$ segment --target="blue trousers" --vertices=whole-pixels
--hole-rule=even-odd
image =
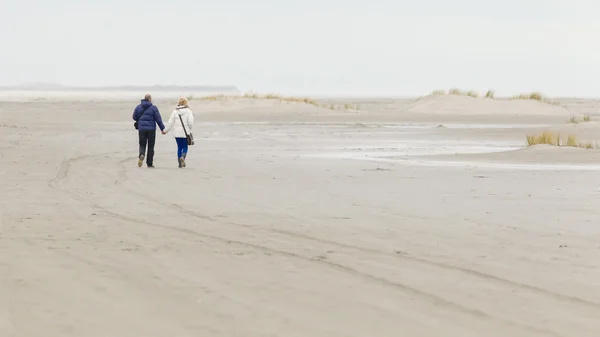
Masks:
[[[178,158],[182,158],[181,157],[186,155],[188,151],[188,149],[187,138],[181,138],[177,137],[175,139],[177,143],[178,148],[177,153]]]

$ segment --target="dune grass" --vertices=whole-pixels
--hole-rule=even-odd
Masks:
[[[451,88],[450,90],[446,92],[445,90],[435,90],[431,92],[431,95],[436,96],[453,95],[464,96],[468,96],[476,98],[479,97],[479,93],[473,90],[465,91],[458,88]]]
[[[543,144],[558,146],[561,142],[560,135],[549,132],[544,132],[538,135],[527,135],[526,138],[528,146],[538,145]]]
[[[569,135],[567,138],[565,146],[576,147],[580,146],[579,145],[579,142],[578,144],[576,136],[572,135]]]
[[[271,93],[267,94],[249,93],[245,93],[241,96],[227,96],[222,94],[216,95],[205,96],[198,98],[198,100],[205,101],[215,101],[221,99],[229,98],[234,99],[238,98],[249,99],[261,99],[276,100],[288,102],[292,102],[303,103],[319,106],[318,102],[316,100],[305,97],[294,97],[292,96],[288,97],[277,94]]]
[[[540,145],[543,144],[562,147],[576,147],[588,149],[596,148],[598,147],[588,142],[580,142],[575,135],[570,135],[565,138],[558,133],[554,133],[549,131],[545,131],[541,133],[536,135],[526,135],[526,141],[528,146]]]
[[[447,91],[443,90],[435,90],[431,92],[431,95],[434,96],[455,95],[462,96],[468,96],[476,98],[480,96],[480,95],[477,91],[471,90],[464,90],[457,88],[451,88],[451,89]]]
[[[591,122],[591,117],[588,115],[584,115],[580,121],[576,116],[571,116],[568,121],[569,124],[578,124],[584,122]]]
[[[202,101],[216,101],[222,99],[256,99],[277,100],[281,102],[294,103],[302,103],[312,105],[314,106],[332,110],[360,110],[360,106],[346,103],[347,104],[322,104],[315,100],[307,97],[283,96],[275,93],[261,94],[251,92],[247,92],[240,96],[226,95],[221,94],[217,95],[204,96],[196,99]],[[195,99],[192,95],[188,100]]]
[[[527,99],[531,100],[535,100],[542,101],[543,99],[543,97],[541,93],[537,92],[534,92],[530,93],[523,93],[519,95],[516,95],[510,98],[515,99],[527,100]]]
[[[479,97],[479,93],[475,91],[471,90],[467,91],[464,91],[460,89],[456,88],[452,88],[451,90],[450,88],[449,94],[452,95],[468,96],[476,98]]]
[[[337,110],[360,111],[361,109],[360,105],[356,104],[350,104],[346,103],[344,104],[322,104],[317,106],[321,106],[320,107],[332,110]]]
[[[288,97],[277,94],[271,93],[263,95],[256,93],[246,93],[242,96],[245,98],[258,99],[269,99],[282,101],[289,102],[293,102],[310,104],[315,106],[319,106],[316,100],[305,97]]]
[[[456,88],[451,88],[453,89],[450,89],[448,93],[451,95],[465,95],[466,93],[460,89]]]
[[[471,90],[467,91],[456,88],[452,88],[448,91],[442,90],[436,90],[431,92],[431,96],[457,95],[462,96],[467,96],[477,98],[481,95],[476,91]],[[519,99],[524,100],[536,100],[545,103],[555,105],[559,105],[559,103],[555,101],[550,100],[545,97],[539,92],[533,92],[531,93],[525,93],[517,95],[510,97],[510,99],[517,100]],[[490,99],[496,99],[494,90],[488,90],[483,98]]]
[[[553,101],[547,98],[540,93],[538,92],[533,92],[531,93],[525,93],[518,95],[512,96],[511,99],[516,100],[536,100],[540,102],[559,106],[560,105],[557,101]]]

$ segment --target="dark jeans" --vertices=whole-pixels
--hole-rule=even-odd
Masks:
[[[176,144],[177,142],[178,149],[177,153],[178,159],[187,155],[188,149],[187,138],[180,138],[178,137],[174,139],[176,139]]]
[[[156,135],[156,130],[139,130],[139,156],[146,154],[146,146],[147,148],[146,163],[149,167],[153,165],[154,150]]]

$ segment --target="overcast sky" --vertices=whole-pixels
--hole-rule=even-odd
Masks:
[[[600,24],[596,17],[600,11],[600,0],[514,0],[492,1],[470,0],[201,0],[2,0],[0,7],[0,84],[7,85],[35,82],[55,82],[67,85],[233,84],[244,91],[275,92],[286,94],[410,95],[427,93],[435,89],[455,87],[478,90],[495,89],[499,95],[541,90],[546,95],[600,96]]]

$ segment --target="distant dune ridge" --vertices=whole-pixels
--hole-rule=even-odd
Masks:
[[[74,100],[78,101],[91,100],[116,100],[140,98],[147,93],[152,94],[154,98],[161,99],[172,99],[183,95],[188,97],[195,96],[226,94],[233,95],[240,94],[240,90],[236,86],[228,85],[151,85],[147,86],[137,85],[109,86],[65,86],[60,84],[50,83],[34,83],[14,86],[0,86],[0,100],[10,101],[31,100]]]
[[[358,113],[359,110],[367,112],[383,112],[381,105],[371,105],[367,102],[351,104],[345,101],[341,103],[326,99],[322,100],[279,97],[278,95],[255,95],[243,94],[236,86],[218,85],[162,85],[142,86],[138,85],[79,87],[48,83],[34,83],[25,85],[0,87],[0,101],[129,101],[141,99],[148,92],[158,101],[175,101],[182,95],[194,100],[194,104],[210,106],[211,111],[242,111],[256,110],[262,113],[279,114],[307,114]],[[535,117],[542,116],[568,119],[571,114],[568,108],[535,99],[502,99],[486,98],[455,94],[436,94],[414,99],[395,100],[391,109],[384,109],[391,114],[419,117],[434,116],[487,116],[491,117],[528,116]]]
[[[417,100],[403,111],[406,113],[423,114],[464,115],[519,115],[524,116],[528,115],[569,116],[569,111],[563,107],[534,100],[502,100],[477,98],[466,96],[450,95],[444,96],[428,96]]]
[[[67,86],[55,83],[31,83],[12,86],[0,86],[0,90],[7,91],[15,90],[16,91],[36,91],[40,90],[59,91],[124,91],[135,90],[166,91],[188,91],[211,92],[225,92],[230,93],[234,92],[239,93],[239,89],[235,86],[231,85],[149,85],[145,86],[141,85],[104,86]]]

